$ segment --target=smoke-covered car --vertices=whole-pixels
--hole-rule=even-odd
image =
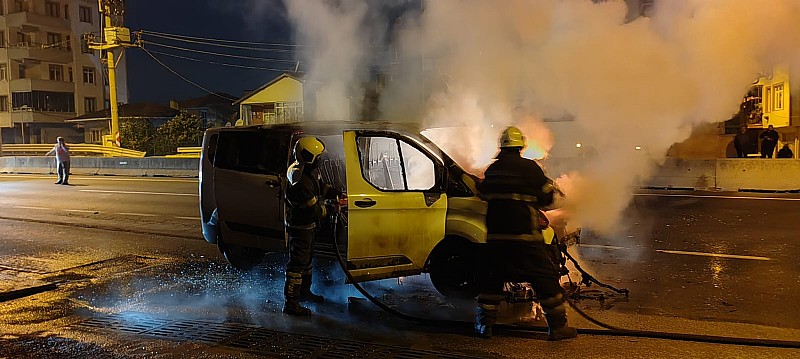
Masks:
[[[326,146],[326,153],[320,158],[319,169],[323,181],[346,193],[348,205],[343,208],[343,219],[336,227],[331,220],[320,224],[315,245],[316,255],[335,255],[334,233],[349,270],[357,281],[374,280],[429,272],[433,286],[443,294],[454,294],[474,291],[476,260],[486,237],[484,221],[486,203],[477,196],[475,177],[467,173],[414,127],[387,123],[319,123],[305,122],[300,125],[285,125],[217,128],[207,130],[204,136],[200,170],[200,209],[204,237],[209,243],[216,244],[229,262],[239,269],[250,269],[263,261],[268,251],[286,251],[283,193],[286,183],[286,169],[292,161],[291,148],[299,137],[310,135],[318,137]],[[549,226],[545,231],[545,238],[553,238],[556,232]]]

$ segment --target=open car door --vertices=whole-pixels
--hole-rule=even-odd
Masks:
[[[434,246],[444,238],[447,207],[447,198],[444,190],[445,172],[441,160],[416,140],[388,131],[344,131],[343,138],[345,155],[348,202],[348,231],[347,262],[348,268],[357,280],[372,280],[420,273],[429,254]]]

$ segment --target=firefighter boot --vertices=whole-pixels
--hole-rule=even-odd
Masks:
[[[283,310],[284,313],[296,316],[307,316],[311,315],[311,310],[300,305],[299,301],[302,283],[302,273],[286,272],[286,281],[284,290],[285,300],[285,304]]]
[[[540,303],[544,311],[548,327],[548,340],[555,341],[577,337],[577,331],[575,328],[567,326],[566,309],[562,294],[559,293],[554,297],[543,299]]]
[[[474,333],[481,338],[488,339],[492,337],[492,327],[497,321],[499,306],[498,304],[482,303],[479,302],[477,310],[475,326],[474,327]]]
[[[302,282],[299,301],[303,302],[324,303],[325,300],[323,296],[315,294],[311,291],[312,279],[312,274],[302,274]]]

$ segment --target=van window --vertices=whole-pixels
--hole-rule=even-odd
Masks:
[[[261,131],[227,131],[220,134],[215,165],[219,168],[258,174],[280,175],[285,173],[288,153],[286,145],[282,145],[279,134],[271,134]]]
[[[436,176],[434,162],[422,152],[404,141],[388,137],[370,136],[358,137],[359,153],[363,176],[371,184],[380,190],[393,191],[420,191],[429,190],[436,185]]]

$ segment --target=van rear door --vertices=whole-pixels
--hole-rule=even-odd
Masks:
[[[444,238],[447,202],[444,186],[445,181],[444,168],[441,160],[426,149],[424,145],[412,139],[390,131],[344,131],[344,142],[348,204],[348,233],[347,262],[350,272],[359,280],[372,280],[420,273],[429,254],[435,245]]]
[[[280,250],[285,248],[283,213],[281,197],[288,157],[289,133],[253,128],[238,130],[221,131],[217,150],[214,189],[218,213],[222,229],[223,239],[226,243],[271,250]]]

